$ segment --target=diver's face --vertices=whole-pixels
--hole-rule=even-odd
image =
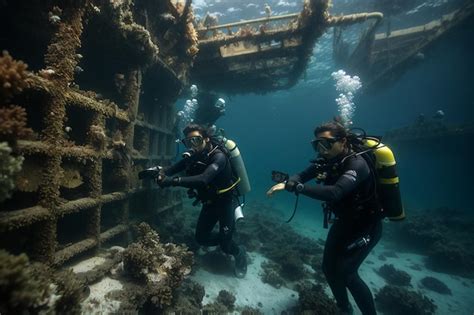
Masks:
[[[183,141],[185,145],[188,149],[193,149],[197,152],[199,152],[203,151],[206,147],[209,141],[209,138],[204,138],[202,134],[198,131],[192,131],[186,135],[186,137]]]
[[[321,156],[327,159],[331,159],[339,155],[344,152],[346,141],[346,139],[338,139],[333,136],[330,131],[327,131],[317,134],[317,138],[312,142],[314,148],[319,154]]]

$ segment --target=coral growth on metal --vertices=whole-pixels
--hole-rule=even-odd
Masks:
[[[7,240],[18,234],[24,236],[16,242],[2,241],[0,247],[13,252],[25,252],[30,258],[56,266],[112,240],[126,240],[124,236],[129,229],[129,213],[135,210],[134,205],[150,217],[161,211],[181,206],[181,198],[173,192],[156,193],[151,185],[136,180],[139,171],[154,164],[169,164],[174,152],[173,111],[173,100],[179,96],[181,85],[187,83],[189,69],[198,51],[191,7],[176,5],[170,1],[130,0],[118,1],[81,1],[60,1],[55,5],[24,1],[2,3],[1,14],[10,25],[0,35],[8,39],[21,39],[7,41],[0,59],[0,143],[7,143],[9,159],[24,162],[16,164],[15,171],[4,174],[8,181],[7,198],[0,203],[0,239]],[[140,96],[151,78],[159,78],[166,97],[156,94],[157,102],[152,102]],[[26,12],[36,12],[26,20],[32,25],[29,30],[14,23],[16,17],[21,18]],[[160,16],[172,15],[172,23],[164,24]],[[101,50],[103,43],[110,46],[110,50]],[[107,58],[97,63],[97,59],[106,53]],[[34,33],[37,25],[48,25]],[[23,44],[29,40],[35,49]],[[78,219],[82,224],[70,225]],[[139,200],[140,204],[132,203],[131,199]],[[168,117],[164,125],[161,117]],[[158,101],[162,107],[155,108]],[[102,79],[94,81],[96,75]]]

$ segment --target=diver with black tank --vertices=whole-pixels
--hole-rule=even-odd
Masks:
[[[240,208],[237,196],[240,188],[242,191],[242,184],[248,185],[246,191],[250,190],[246,173],[240,177],[233,172],[232,156],[227,147],[233,143],[234,152],[238,150],[233,142],[224,138],[225,141],[213,141],[205,128],[196,124],[190,124],[183,129],[185,137],[182,141],[188,150],[183,155],[183,159],[168,168],[162,170],[156,180],[159,187],[178,186],[189,188],[188,193],[189,197],[194,197],[203,204],[197,224],[195,237],[198,243],[203,246],[219,246],[223,252],[235,256],[235,275],[240,278],[245,276],[247,269],[247,260],[245,248],[236,244],[233,239],[235,229],[236,213],[235,209]],[[213,233],[212,231],[217,222],[219,222],[219,233]],[[185,176],[175,176],[179,173],[185,171]]]
[[[381,238],[382,232],[382,217],[389,216],[394,220],[404,219],[398,187],[398,178],[395,173],[395,163],[391,151],[379,141],[358,136],[349,132],[344,126],[337,122],[330,122],[317,127],[314,132],[315,138],[312,142],[313,147],[320,155],[307,169],[294,176],[286,177],[284,181],[273,186],[267,193],[270,197],[276,191],[286,190],[299,195],[303,195],[323,201],[324,223],[325,227],[332,223],[325,245],[322,267],[341,314],[352,314],[353,310],[348,298],[347,290],[348,288],[363,315],[376,314],[372,293],[367,285],[358,274],[359,267]],[[379,176],[388,176],[384,182],[393,184],[382,186],[377,183],[381,180]],[[323,185],[306,185],[312,178]],[[398,212],[398,217],[384,211]],[[376,164],[375,155],[378,155]],[[363,147],[370,148],[365,151]]]

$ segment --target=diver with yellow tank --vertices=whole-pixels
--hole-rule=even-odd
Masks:
[[[376,314],[372,293],[367,285],[358,275],[359,267],[381,238],[382,230],[382,218],[387,217],[393,220],[400,220],[405,217],[401,201],[395,160],[392,151],[378,139],[349,131],[341,124],[335,121],[318,126],[314,132],[315,138],[312,142],[313,148],[319,155],[318,159],[311,161],[311,165],[304,171],[291,177],[283,173],[274,172],[273,179],[278,182],[266,194],[270,196],[275,192],[284,190],[323,201],[324,223],[325,228],[332,222],[325,245],[322,268],[336,301],[341,314],[352,314],[353,310],[348,298],[347,288],[351,293],[363,315]],[[315,180],[324,185],[306,185],[311,180]]]
[[[143,174],[143,178],[154,177],[160,187],[178,186],[188,188],[188,195],[192,198],[196,198],[195,204],[201,201],[202,207],[197,224],[195,237],[199,244],[205,246],[220,246],[223,252],[235,256],[235,275],[240,278],[245,276],[247,269],[247,260],[245,248],[236,244],[233,240],[236,221],[242,217],[241,206],[239,197],[245,195],[251,188],[242,158],[235,142],[222,137],[213,136],[208,129],[196,124],[188,124],[183,131],[185,137],[182,141],[188,150],[183,153],[183,159],[165,169],[157,169],[154,175],[147,175],[147,169]],[[219,233],[213,233],[213,228],[219,221]],[[184,176],[176,175],[184,171]],[[148,172],[154,172],[150,168]]]

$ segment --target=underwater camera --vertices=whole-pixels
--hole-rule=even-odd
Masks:
[[[138,173],[138,176],[140,180],[147,179],[154,179],[158,178],[162,171],[163,167],[159,166],[156,166],[149,168],[142,171]]]
[[[289,177],[289,175],[285,173],[277,171],[272,171],[272,181],[276,182],[277,183],[282,183],[288,181]]]

